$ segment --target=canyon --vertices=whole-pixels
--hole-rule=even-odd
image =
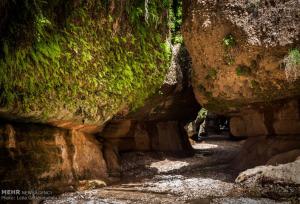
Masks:
[[[12,190],[46,192],[50,194],[23,198],[23,202],[40,203],[80,203],[85,202],[106,203],[300,203],[300,79],[300,2],[296,0],[231,0],[217,1],[213,0],[115,1],[72,0],[58,1],[4,1],[0,5],[0,190]],[[229,130],[221,132],[208,132],[202,141],[197,140],[198,127],[194,127],[194,123],[202,107],[215,115],[214,122],[224,117],[229,123]],[[14,198],[5,197],[1,191],[1,201],[12,203]]]

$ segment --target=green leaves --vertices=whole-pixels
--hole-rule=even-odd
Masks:
[[[236,45],[236,41],[234,37],[232,37],[234,36],[230,34],[226,36],[223,38],[223,43],[226,48],[231,48],[235,46]]]

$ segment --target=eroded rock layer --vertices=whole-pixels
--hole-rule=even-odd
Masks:
[[[60,129],[45,125],[8,123],[4,124],[0,124],[0,160],[1,164],[0,170],[1,186],[8,188],[31,189],[45,189],[50,188],[57,191],[72,190],[70,186],[76,186],[79,180],[92,179],[107,179],[107,166],[102,154],[103,145],[98,142],[94,136],[80,132]]]

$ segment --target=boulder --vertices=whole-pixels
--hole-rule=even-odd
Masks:
[[[143,2],[95,1],[89,2],[73,1],[69,2],[48,0],[36,2],[19,1],[15,2],[5,0],[0,6],[0,46],[1,50],[0,59],[1,68],[0,73],[0,118],[13,121],[41,123],[70,129],[74,129],[91,133],[100,132],[103,125],[119,112],[127,108],[133,109],[141,106],[148,97],[158,90],[162,84],[169,65],[170,50],[166,40],[169,33],[168,25],[169,17],[167,13],[169,7],[157,0],[150,2],[154,5],[152,13],[156,13],[154,18],[160,20],[149,20],[146,24],[142,16],[135,17],[135,9],[143,10],[145,6]]]
[[[121,138],[125,136],[129,133],[131,125],[131,121],[129,120],[116,120],[114,121],[110,121],[108,125],[106,125],[102,132],[101,130],[101,135],[103,138],[107,138],[111,139],[116,138]]]
[[[292,100],[288,102],[283,104],[282,105],[281,107],[277,108],[277,112],[275,109],[274,112],[274,121],[273,125],[275,133],[278,135],[282,135],[287,134],[291,135],[292,134],[299,134],[300,132],[300,100]]]
[[[240,152],[232,162],[232,167],[240,171],[245,169],[252,168],[256,166],[268,164],[273,164],[277,162],[281,164],[291,162],[296,157],[297,153],[296,149],[299,149],[300,145],[300,140],[299,136],[274,136],[270,138],[270,136],[263,136],[259,137],[251,137],[246,140],[243,145]]]
[[[300,176],[299,178],[300,170],[300,159],[296,160],[296,161],[289,163],[276,166],[259,166],[252,169],[249,169],[245,171],[240,173],[238,177],[236,178],[236,182],[244,186],[251,192],[258,196],[263,196],[275,198],[275,199],[282,198],[298,197],[300,194]]]
[[[300,149],[295,149],[293,150],[278,154],[272,157],[268,160],[266,164],[269,165],[275,165],[289,163],[295,161],[300,155]]]
[[[299,98],[300,92],[300,79],[289,81],[286,75],[286,67],[283,62],[289,54],[290,49],[299,47],[300,26],[299,5],[299,0],[282,1],[278,0],[270,1],[239,0],[235,1],[228,0],[220,1],[211,0],[203,1],[195,1],[189,0],[184,2],[184,15],[182,31],[186,47],[192,59],[193,71],[192,83],[195,95],[198,102],[209,110],[219,113],[237,113],[251,105],[256,109],[262,104],[268,105],[273,104],[278,100],[290,98]],[[277,125],[275,130],[281,133],[294,132],[294,128],[298,129],[299,125],[296,121],[291,130],[286,130],[286,125],[282,123]],[[251,128],[246,127],[234,118],[235,125],[239,124],[234,131],[242,131],[241,134],[247,134]],[[256,134],[265,134],[265,127],[258,125]],[[252,119],[259,118],[258,123],[265,119],[256,112]],[[248,123],[247,117],[242,119]]]

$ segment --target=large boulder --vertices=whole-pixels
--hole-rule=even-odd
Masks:
[[[287,198],[296,197],[300,197],[300,176],[299,178],[300,170],[300,158],[295,161],[290,163],[274,166],[259,166],[252,169],[249,169],[245,171],[240,173],[238,177],[236,178],[236,182],[242,185],[251,192],[252,192],[257,196],[263,196],[275,198],[275,199],[287,197]]]
[[[285,71],[289,68],[286,62],[290,49],[299,49],[300,31],[300,4],[298,0],[283,1],[277,0],[272,1],[240,0],[235,1],[231,0],[217,1],[213,0],[199,1],[186,0],[184,3],[184,21],[182,30],[186,46],[192,59],[193,69],[193,84],[194,92],[198,102],[212,111],[223,113],[232,113],[240,110],[253,104],[254,109],[261,104],[270,104],[279,99],[294,98],[298,98],[300,94],[300,79],[287,80]],[[247,123],[248,118],[244,117],[242,122],[235,119],[235,124],[240,123],[235,131],[247,132],[249,128],[242,123]],[[254,127],[259,131],[254,134],[265,134],[266,128],[262,126],[260,127]],[[256,113],[248,119],[258,119],[259,122],[264,119]],[[278,132],[285,132],[283,124],[277,126]]]
[[[169,4],[155,0],[148,3],[148,11],[151,12],[151,17],[147,18],[146,12],[141,12],[146,8],[143,1],[79,1],[75,0],[61,1],[5,1],[0,3],[0,117],[7,119],[25,122],[45,123],[61,127],[89,132],[99,132],[103,124],[124,108],[134,109],[142,105],[145,99],[159,88],[163,82],[169,64],[170,50],[166,40],[169,32],[168,25],[168,12]]]
[[[266,136],[259,137],[251,137],[246,140],[242,147],[240,152],[232,162],[233,167],[240,171],[245,169],[252,168],[256,166],[268,164],[282,164],[294,161],[297,156],[298,156],[300,144],[300,140],[299,136],[272,136],[274,137]]]

